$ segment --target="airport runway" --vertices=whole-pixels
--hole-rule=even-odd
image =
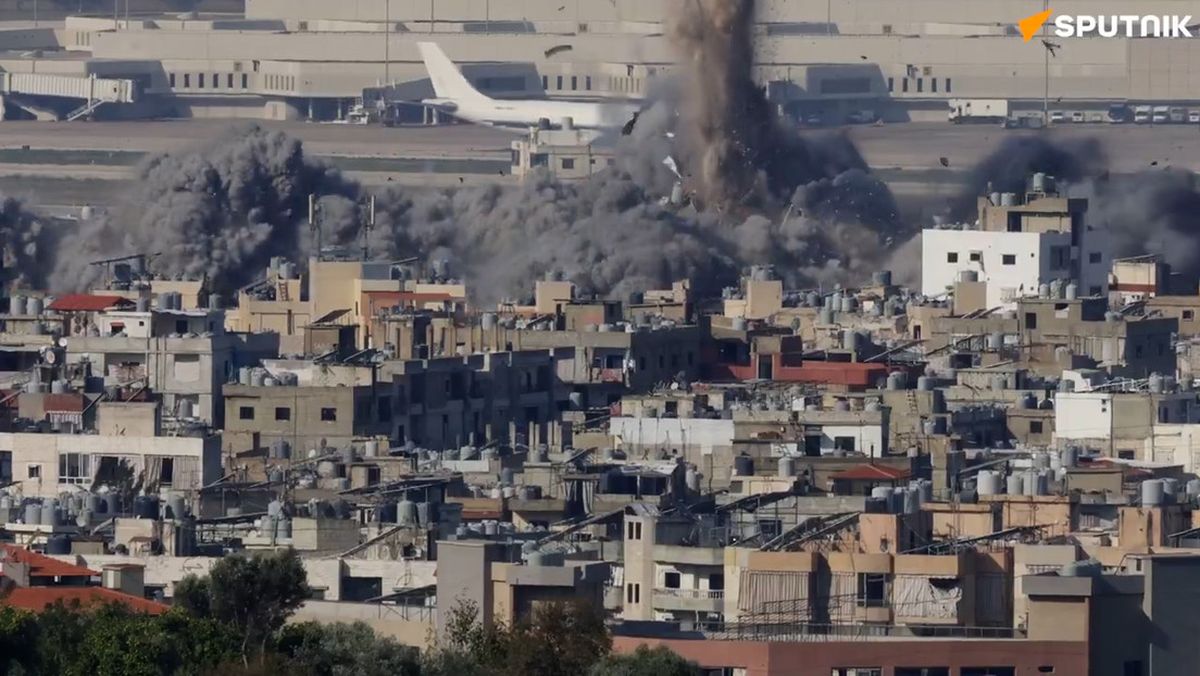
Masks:
[[[1053,139],[1098,139],[1109,159],[1109,170],[1120,173],[1172,166],[1200,170],[1200,126],[1076,125],[1041,131],[1020,131],[991,126],[912,123],[803,132],[807,134],[847,134],[857,145],[865,158],[900,198],[913,202],[957,194],[966,172],[1008,137],[1043,134]],[[201,147],[245,122],[192,120],[174,121],[78,123],[0,122],[0,191],[21,196],[38,205],[110,204],[122,194],[131,168],[144,154]],[[283,131],[304,141],[307,154],[322,157],[362,183],[441,187],[458,185],[460,175],[467,181],[512,182],[512,177],[500,175],[509,162],[510,132],[474,126],[408,127],[355,126],[296,122],[258,122],[264,128]]]
[[[202,146],[239,125],[257,124],[263,128],[282,131],[302,140],[309,155],[366,158],[438,158],[507,160],[513,132],[467,125],[432,127],[387,127],[289,122],[242,122],[223,120],[182,120],[176,121],[92,122],[56,123],[17,121],[0,122],[0,149],[106,150],[134,152],[161,152]],[[966,169],[980,160],[1007,137],[1042,134],[1054,139],[1098,138],[1107,153],[1112,172],[1130,172],[1151,166],[1151,161],[1200,171],[1200,126],[1068,125],[1044,131],[1006,130],[994,125],[951,125],[943,123],[910,123],[805,131],[812,134],[847,133],[874,168],[940,169],[940,157],[947,157],[952,168]]]

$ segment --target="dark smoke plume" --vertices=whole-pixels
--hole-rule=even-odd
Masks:
[[[15,198],[0,195],[0,266],[0,278],[5,284],[17,289],[45,289],[47,284],[47,273],[53,264],[59,233],[58,228],[40,219],[26,209],[21,201]]]
[[[1092,139],[1065,141],[1036,136],[1007,139],[973,170],[970,183],[957,202],[956,216],[974,219],[975,197],[984,192],[989,184],[998,192],[1023,192],[1028,179],[1033,173],[1040,172],[1056,177],[1060,190],[1072,197],[1089,199],[1087,222],[1090,227],[1107,234],[1116,257],[1158,253],[1177,271],[1200,276],[1200,176],[1183,169],[1148,170],[1130,174],[1111,174],[1105,170],[1106,160],[1099,141]]]
[[[617,295],[691,277],[701,293],[719,293],[746,265],[771,263],[790,286],[857,281],[879,267],[902,229],[891,192],[873,176],[853,144],[842,135],[802,136],[782,119],[752,78],[754,3],[750,0],[687,0],[673,21],[670,33],[683,65],[681,78],[659,84],[650,106],[617,149],[617,167],[575,184],[536,174],[520,186],[488,186],[441,190],[394,188],[380,194],[371,250],[374,256],[448,258],[483,303],[528,294],[535,280],[549,273],[574,281],[585,294]],[[219,291],[231,290],[257,276],[272,256],[301,257],[311,249],[305,222],[307,194],[322,195],[324,243],[357,246],[361,188],[304,156],[299,141],[253,128],[234,133],[199,151],[163,156],[139,168],[140,184],[123,214],[85,226],[72,240],[54,275],[59,285],[80,286],[90,281],[80,263],[89,259],[136,252],[162,252],[151,268],[162,275],[207,275]],[[691,204],[663,203],[680,177],[668,167],[668,157],[681,173]]]
[[[214,142],[192,152],[170,153],[149,159],[137,167],[133,192],[113,214],[82,225],[79,231],[65,241],[52,282],[57,289],[82,288],[95,281],[98,270],[87,265],[88,260],[135,253],[158,254],[151,262],[151,272],[167,276],[208,277],[214,290],[227,293],[254,279],[276,254],[301,259],[308,250],[308,229],[302,226],[307,217],[309,193],[320,195],[336,240],[359,187],[343,180],[337,172],[305,158],[300,141],[253,126],[231,132]]]

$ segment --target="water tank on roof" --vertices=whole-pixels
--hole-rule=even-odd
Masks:
[[[1016,193],[1006,192],[1001,194],[1001,206],[1011,207],[1017,205],[1017,197]]]
[[[917,383],[917,389],[921,391],[930,391],[934,390],[934,383],[933,379],[927,376],[919,376]]]
[[[1177,479],[1171,477],[1162,479],[1164,492],[1164,496],[1172,498],[1178,494],[1179,488],[1179,483]]]
[[[913,487],[904,488],[902,493],[903,503],[903,513],[909,515],[919,513],[921,501],[919,492]]]
[[[872,489],[871,496],[872,498],[886,501],[890,503],[892,494],[892,490],[890,487],[882,486],[876,486]]]
[[[513,469],[509,467],[503,467],[500,472],[500,480],[503,485],[513,485],[515,481],[515,473]]]
[[[486,312],[480,316],[480,325],[483,330],[488,331],[495,329],[497,322],[497,317],[494,313]]]
[[[876,400],[872,400],[867,402],[864,408],[865,411],[870,412],[878,412],[882,410],[882,404]]]
[[[121,514],[121,502],[118,494],[114,492],[111,492],[104,495],[105,508],[103,512],[111,516]]]
[[[56,394],[65,394],[68,390],[68,383],[65,381],[60,379],[56,379],[51,382],[51,393]]]
[[[167,507],[167,518],[177,520],[181,520],[185,518],[188,512],[186,500],[182,494],[178,493],[172,493],[168,500]]]
[[[1194,499],[1200,496],[1200,479],[1192,479],[1187,482],[1186,487],[1186,493],[1188,497]]]
[[[750,456],[743,454],[734,457],[734,465],[735,475],[740,476],[752,476],[754,473],[754,461]]]
[[[859,335],[854,329],[842,329],[841,336],[841,347],[845,350],[857,352],[859,348]]]
[[[1149,389],[1151,393],[1160,394],[1164,392],[1165,388],[1165,381],[1162,375],[1158,373],[1151,373],[1148,380]]]
[[[1060,463],[1062,467],[1069,468],[1074,468],[1078,462],[1079,448],[1072,446],[1066,446],[1060,452]]]
[[[1042,470],[1050,468],[1051,462],[1049,453],[1040,451],[1032,454],[1032,459],[1033,469]]]
[[[1077,300],[1079,293],[1079,288],[1077,284],[1073,282],[1066,284],[1064,290],[1065,300]]]
[[[1010,495],[1024,495],[1024,477],[1021,473],[1013,472],[1006,477],[1006,492]]]
[[[398,503],[389,501],[377,505],[374,512],[374,520],[379,523],[392,524],[397,523],[399,509]]]
[[[339,462],[344,465],[349,465],[354,463],[356,458],[353,446],[347,446],[339,451]]]
[[[890,372],[887,379],[887,390],[901,390],[905,389],[906,380],[905,373],[898,371]]]
[[[958,281],[964,283],[974,283],[979,281],[979,276],[977,271],[973,270],[961,270],[958,274]]]
[[[493,537],[499,534],[499,525],[497,521],[491,520],[483,521],[483,529],[484,535]]]
[[[1007,383],[1006,377],[1002,374],[993,374],[990,378],[990,385],[992,390],[997,391],[1002,391],[1006,389]]]
[[[60,524],[61,520],[61,511],[57,503],[52,500],[48,500],[42,503],[41,507],[40,524],[47,526],[56,526]]]
[[[240,367],[238,370],[238,385],[250,386],[253,384],[252,375],[253,370],[249,367]]]
[[[278,539],[290,539],[292,536],[292,520],[286,516],[282,516],[274,521],[275,537]]]
[[[376,458],[379,454],[379,442],[374,439],[369,439],[362,443],[363,454],[364,458]]]
[[[693,467],[688,467],[685,473],[685,479],[688,490],[694,493],[699,492],[701,488],[700,475],[698,471]]]
[[[9,315],[21,315],[25,314],[26,308],[26,298],[22,295],[11,295],[9,301]]]
[[[1000,486],[999,475],[995,472],[987,470],[983,470],[978,473],[977,478],[977,491],[979,495],[995,495],[1000,493]]]
[[[256,368],[251,371],[251,384],[255,387],[263,387],[267,376],[265,369]]]
[[[858,311],[858,302],[856,298],[852,296],[843,296],[839,310],[845,314],[852,314]]]
[[[847,412],[851,410],[851,406],[849,401],[844,399],[839,399],[835,401],[834,410],[840,412]]]
[[[29,297],[27,301],[26,313],[31,316],[39,316],[43,314],[44,304],[42,297]]]
[[[829,308],[822,308],[819,312],[818,318],[819,324],[827,326],[835,324],[836,318],[836,312]]]
[[[23,522],[27,525],[37,525],[41,524],[42,505],[36,502],[31,502],[24,505],[23,516]]]
[[[49,537],[45,546],[45,554],[52,556],[62,556],[70,554],[72,545],[70,537],[66,535],[58,534]]]
[[[146,519],[157,519],[159,515],[159,501],[157,497],[144,495],[134,497],[133,510],[133,514],[135,518]]]
[[[734,317],[731,322],[731,326],[732,330],[737,331],[746,331],[748,327],[746,319],[741,317]]]
[[[1103,574],[1103,568],[1101,563],[1093,558],[1088,560],[1071,562],[1063,565],[1059,571],[1059,575],[1063,577],[1085,577],[1096,578]]]
[[[278,381],[274,378],[269,376],[265,376],[263,380],[263,387],[275,387],[278,385]]]
[[[279,269],[279,277],[286,280],[295,279],[297,276],[295,263],[288,261],[280,264]]]
[[[873,273],[872,277],[874,285],[879,286],[890,286],[892,283],[892,272],[889,270],[881,270]]]
[[[806,297],[808,307],[818,308],[823,307],[823,302],[820,294],[815,291],[809,291]]]
[[[506,485],[501,487],[501,497],[505,499],[510,499],[515,498],[516,494],[515,487],[510,485]]]
[[[988,334],[986,346],[988,350],[997,351],[1003,349],[1005,335],[1003,332],[998,331]]]
[[[778,468],[778,476],[784,478],[796,477],[796,459],[790,456],[784,456],[779,459]]]
[[[190,419],[195,417],[194,407],[193,402],[189,399],[178,399],[176,408],[177,410],[176,414],[179,419]]]

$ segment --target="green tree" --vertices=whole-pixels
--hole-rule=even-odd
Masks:
[[[643,645],[632,654],[621,655],[611,654],[593,665],[588,673],[591,676],[700,676],[703,672],[698,664],[686,660],[667,648],[661,646],[652,649]]]
[[[417,650],[403,645],[391,638],[377,636],[372,628],[363,622],[324,624],[313,621],[284,626],[276,646],[282,656],[314,676],[418,676],[420,669]]]
[[[23,610],[0,605],[0,674],[18,674],[28,672],[35,659],[38,632],[37,619],[33,614]]]
[[[601,614],[588,604],[575,602],[556,602],[536,606],[530,616],[512,626],[496,623],[485,627],[479,620],[476,606],[469,603],[458,603],[447,619],[443,641],[425,655],[423,675],[428,676],[456,676],[481,674],[505,676],[553,676],[584,674],[595,662],[608,654],[611,649],[611,640]]]
[[[288,549],[269,554],[250,556],[236,555],[223,558],[213,566],[207,578],[184,578],[177,588],[177,603],[185,610],[200,618],[208,618],[229,625],[241,639],[241,653],[244,665],[248,665],[251,648],[256,647],[260,656],[264,656],[270,640],[308,596],[307,578],[302,562],[294,550]]]

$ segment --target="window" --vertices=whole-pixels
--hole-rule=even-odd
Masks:
[[[13,481],[12,468],[12,451],[0,451],[0,483],[7,483]]]
[[[40,481],[41,476],[40,469],[40,465],[29,465],[27,468],[27,475],[29,479],[39,479]]]
[[[212,76],[212,86],[215,90],[220,87],[220,78],[219,74],[215,73]]]
[[[234,89],[234,76],[232,72],[227,75],[227,83],[226,85],[228,89]]]
[[[931,93],[938,93],[938,82],[937,78],[931,78]]]
[[[888,582],[886,574],[878,574],[858,573],[857,598],[859,607],[882,607],[887,605]]]
[[[173,463],[174,459],[167,457],[161,458],[160,480],[160,484],[164,486],[171,486],[173,483]]]
[[[377,420],[380,422],[390,422],[392,419],[392,400],[390,396],[381,396],[377,401]]]
[[[530,167],[545,167],[549,166],[549,156],[545,153],[532,153],[530,156]]]
[[[180,334],[184,334],[188,333],[188,324],[187,320],[176,320],[175,325],[175,333]]]
[[[894,78],[892,77],[888,77],[887,81],[888,89],[889,92],[894,92]]]
[[[169,73],[169,85],[172,89],[176,87],[176,73]]]
[[[840,450],[850,452],[855,452],[855,438],[850,436],[838,436],[834,438],[834,446],[835,450]]]
[[[634,527],[635,525],[635,539],[640,540],[642,539],[642,522],[635,522]]]
[[[1143,676],[1142,662],[1139,660],[1132,660],[1123,662],[1123,676]]]
[[[945,93],[952,93],[952,82],[951,78],[945,78],[945,85],[944,89]]]
[[[70,483],[75,484],[90,483],[92,479],[90,471],[90,455],[78,453],[59,453],[59,483]]]
[[[197,88],[201,89],[205,88],[205,74],[200,72],[197,76]]]
[[[638,371],[646,371],[646,357],[638,357]]]
[[[243,73],[241,77],[241,89],[248,89],[248,74]]]
[[[564,78],[562,75],[556,77],[556,90],[563,90]]]
[[[679,589],[681,585],[681,576],[679,572],[671,571],[664,574],[664,586],[668,589]]]
[[[190,88],[191,86],[190,78],[190,74],[185,73],[183,79],[183,83],[184,88]]]
[[[585,89],[589,91],[593,90],[592,89],[592,80],[591,76],[586,76],[585,79]]]
[[[571,88],[573,91],[578,89],[578,80],[577,76],[572,76],[571,79]]]
[[[1011,266],[1016,264],[1016,256],[1013,254],[1003,254],[1002,257],[1002,264],[1006,266]]]
[[[244,420],[255,420],[255,412],[253,406],[240,406],[239,409],[239,419]]]
[[[544,90],[548,90],[549,86],[548,81],[548,76],[543,75],[542,78],[542,87]]]
[[[1035,421],[1029,421],[1029,432],[1032,434],[1039,434],[1043,433],[1043,421]]]
[[[1025,329],[1037,329],[1037,314],[1033,312],[1027,312],[1025,315]]]
[[[969,260],[972,262],[981,262],[982,258],[982,253],[978,251],[974,251],[969,253]]]
[[[1090,252],[1089,255],[1089,263],[1096,264],[1101,263],[1103,257],[1101,252]]]
[[[909,90],[909,79],[906,77],[902,79],[902,92],[906,94]]]
[[[573,170],[575,167],[575,160],[572,158],[561,158],[561,168],[564,170]]]
[[[321,421],[325,421],[330,422],[337,420],[337,412],[335,408],[322,408],[320,413],[320,417]]]
[[[923,78],[917,78],[917,92],[919,93],[923,92],[924,87],[923,86],[923,82],[924,82]]]
[[[1194,310],[1184,310],[1182,313],[1182,319],[1186,321],[1192,321],[1194,318]]]
[[[958,263],[958,252],[948,252],[947,255],[947,263]]]
[[[276,407],[274,410],[274,419],[277,421],[291,421],[291,409],[288,407]]]
[[[1118,450],[1117,455],[1119,459],[1128,460],[1136,460],[1136,455],[1135,451],[1131,450]]]
[[[963,667],[960,672],[962,676],[1015,676],[1015,667],[1007,666],[991,666],[989,667]]]
[[[881,667],[838,667],[831,670],[831,676],[882,676],[883,672]]]
[[[708,579],[710,591],[724,591],[724,573],[710,573]]]
[[[1101,286],[1090,286],[1089,289],[1089,295],[1094,297],[1096,296],[1100,296],[1102,292]]]
[[[950,669],[947,667],[897,667],[894,672],[895,676],[950,676]]]

